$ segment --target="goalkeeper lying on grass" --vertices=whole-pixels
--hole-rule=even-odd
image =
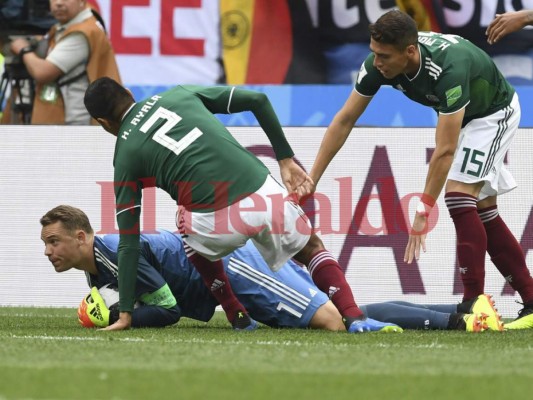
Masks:
[[[272,327],[310,328],[338,331],[345,330],[341,315],[325,294],[319,291],[305,271],[290,260],[278,273],[272,273],[250,241],[248,244],[224,258],[224,266],[235,293],[254,319]],[[139,259],[136,292],[139,306],[132,312],[132,327],[162,327],[176,323],[183,316],[202,321],[210,321],[218,304],[196,270],[188,261],[180,235],[161,230],[160,234],[141,235],[141,255]],[[78,310],[79,320],[82,325],[88,327],[104,327],[114,322],[118,317],[118,304],[106,304],[98,290],[108,285],[118,287],[117,251],[119,235],[112,234],[101,237],[95,236],[86,215],[81,210],[68,206],[59,206],[63,220],[53,222],[43,217],[42,239],[46,247],[45,253],[58,273],[74,268],[85,271],[92,292],[83,299]],[[392,323],[384,330],[401,332],[401,328],[393,324],[410,329],[456,329],[476,332],[488,329],[501,330],[502,324],[489,296],[483,295],[478,297],[468,310],[457,311],[457,305],[422,306],[403,302],[391,302],[367,305],[362,308],[368,317]],[[68,222],[63,219],[70,215]]]

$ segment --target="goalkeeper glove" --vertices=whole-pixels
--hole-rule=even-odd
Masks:
[[[92,287],[90,294],[83,299],[78,309],[78,320],[81,325],[87,328],[96,327],[107,327],[109,323],[110,312],[96,287]]]

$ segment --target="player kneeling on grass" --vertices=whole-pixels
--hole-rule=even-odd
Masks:
[[[273,273],[251,242],[224,258],[224,269],[239,300],[256,320],[273,327],[313,328],[340,331],[346,330],[340,313],[327,296],[318,289],[307,272],[295,263],[289,261],[279,272]],[[180,235],[162,230],[159,234],[141,235],[140,244],[141,252],[138,260],[135,298],[142,305],[132,312],[132,327],[161,327],[176,323],[182,316],[208,322],[219,304],[187,257]],[[58,206],[41,218],[42,231],[41,237],[45,244],[45,253],[57,272],[63,272],[72,268],[84,270],[90,287],[101,288],[108,284],[118,288],[118,253],[119,235],[114,234],[96,237],[85,213],[77,208],[66,206]],[[79,319],[85,325],[106,326],[118,319],[118,311],[108,308],[96,289],[91,289],[91,295],[85,298],[79,309]],[[353,333],[367,331],[401,332],[401,328],[393,324],[366,319],[361,326],[354,325]]]
[[[272,273],[253,245],[249,243],[224,259],[224,267],[238,298],[250,311],[253,318],[273,327],[314,328],[337,331],[345,329],[339,311],[314,284],[307,273],[290,261],[276,274]],[[158,234],[141,236],[142,253],[139,261],[136,297],[138,301],[132,315],[133,327],[159,327],[174,324],[183,316],[207,322],[214,313],[217,303],[203,283],[199,274],[190,264],[186,256],[180,236],[165,231]],[[42,220],[43,227],[42,238],[47,246],[46,254],[58,273],[75,267],[86,272],[91,291],[81,302],[78,312],[80,323],[84,326],[106,327],[118,318],[118,293],[112,289],[118,286],[116,262],[118,241],[118,235],[107,235],[103,237],[94,237],[86,216],[81,210],[67,206],[59,206],[65,221],[79,219],[75,225],[81,227],[72,231],[67,230],[68,223],[61,221],[47,224],[48,220]],[[458,310],[458,305],[439,305],[427,306],[401,302],[391,302],[367,305],[362,307],[369,318],[386,321],[392,324],[384,331],[401,331],[395,324],[411,329],[454,329],[477,332],[489,329],[501,330],[501,322],[489,297],[483,295],[478,297],[468,310]]]

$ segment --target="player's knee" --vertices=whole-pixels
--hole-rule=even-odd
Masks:
[[[318,252],[325,249],[322,241],[316,234],[312,234],[309,240],[306,245],[294,258],[303,264],[307,265],[314,255]]]
[[[342,318],[339,312],[332,302],[328,301],[319,308],[313,317],[310,322],[309,327],[313,329],[318,329],[334,331],[338,331],[345,330],[345,327],[342,321]]]

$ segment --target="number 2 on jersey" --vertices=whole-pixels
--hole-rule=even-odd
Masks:
[[[182,118],[175,113],[162,107],[159,107],[142,126],[139,131],[146,133],[160,118],[167,121],[153,134],[152,139],[173,152],[178,155],[188,147],[188,146],[204,133],[197,128],[195,128],[188,133],[181,139],[177,141],[166,135],[174,126],[180,122]]]

